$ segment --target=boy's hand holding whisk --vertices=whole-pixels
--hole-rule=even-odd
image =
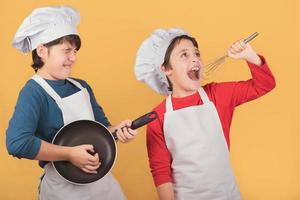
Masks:
[[[249,43],[245,43],[245,40],[243,39],[240,40],[232,44],[227,50],[227,55],[232,58],[235,59],[243,59],[249,62],[259,66],[263,63],[262,62],[260,58]]]

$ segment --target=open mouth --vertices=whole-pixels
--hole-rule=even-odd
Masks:
[[[192,67],[187,73],[188,77],[192,80],[195,81],[199,81],[200,77],[200,67],[196,66],[197,67]]]
[[[72,66],[72,64],[63,64],[63,67],[67,68],[71,68]]]

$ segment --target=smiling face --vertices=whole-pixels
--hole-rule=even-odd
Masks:
[[[176,43],[171,53],[168,66],[162,66],[162,69],[170,80],[172,84],[173,90],[173,97],[182,97],[187,96],[192,94],[198,90],[200,86],[199,79],[200,81],[200,72],[202,67],[202,63],[200,58],[200,54],[198,48],[194,46],[193,42],[187,39],[182,39]]]
[[[50,47],[46,47],[42,45],[38,46],[37,49],[38,54],[41,58],[45,65],[36,72],[41,76],[46,79],[55,80],[63,80],[69,77],[73,66],[76,61],[77,52],[76,47],[75,45],[70,43],[66,41],[63,42]]]

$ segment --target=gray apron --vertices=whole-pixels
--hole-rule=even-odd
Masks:
[[[45,172],[43,179],[40,184],[40,188],[39,199],[42,200],[121,200],[126,199],[118,183],[112,175],[113,174],[109,173],[101,179],[92,183],[85,185],[78,185],[67,182],[66,180],[59,175],[51,163],[49,163],[44,166]],[[64,122],[64,126],[65,125],[74,121],[79,120],[85,119],[90,120],[94,120],[94,116],[92,108],[90,102],[90,97],[88,92],[86,88],[82,87],[80,83],[72,79],[66,79],[79,88],[80,91],[65,98],[61,98],[51,87],[47,82],[38,75],[35,75],[31,78],[34,80],[53,98],[62,112]]]
[[[164,122],[164,132],[166,143],[172,157],[172,169],[174,181],[174,192],[176,200],[240,200],[241,198],[230,164],[229,152],[226,143],[218,114],[213,102],[210,101],[203,88],[199,87],[199,93],[204,105],[192,106],[174,111],[172,106],[171,95],[166,98],[166,110]]]

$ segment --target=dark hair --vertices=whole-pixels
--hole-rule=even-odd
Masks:
[[[76,50],[79,50],[81,46],[81,41],[79,36],[74,34],[69,35],[65,36],[62,37],[45,44],[43,45],[48,48],[55,45],[65,43],[63,42],[68,42],[71,44],[76,46]],[[45,64],[44,63],[41,58],[37,53],[36,49],[35,48],[32,52],[32,58],[33,64],[32,62],[31,66],[36,73],[38,69],[43,68],[41,67]]]
[[[194,46],[194,47],[198,48],[198,44],[195,38],[191,37],[187,35],[181,35],[172,39],[172,40],[166,51],[164,58],[163,66],[168,69],[172,69],[172,67],[170,63],[170,60],[171,54],[177,44],[182,40],[188,40],[192,42]],[[167,80],[169,85],[168,90],[171,91],[173,90],[172,84],[168,77],[167,76]]]

